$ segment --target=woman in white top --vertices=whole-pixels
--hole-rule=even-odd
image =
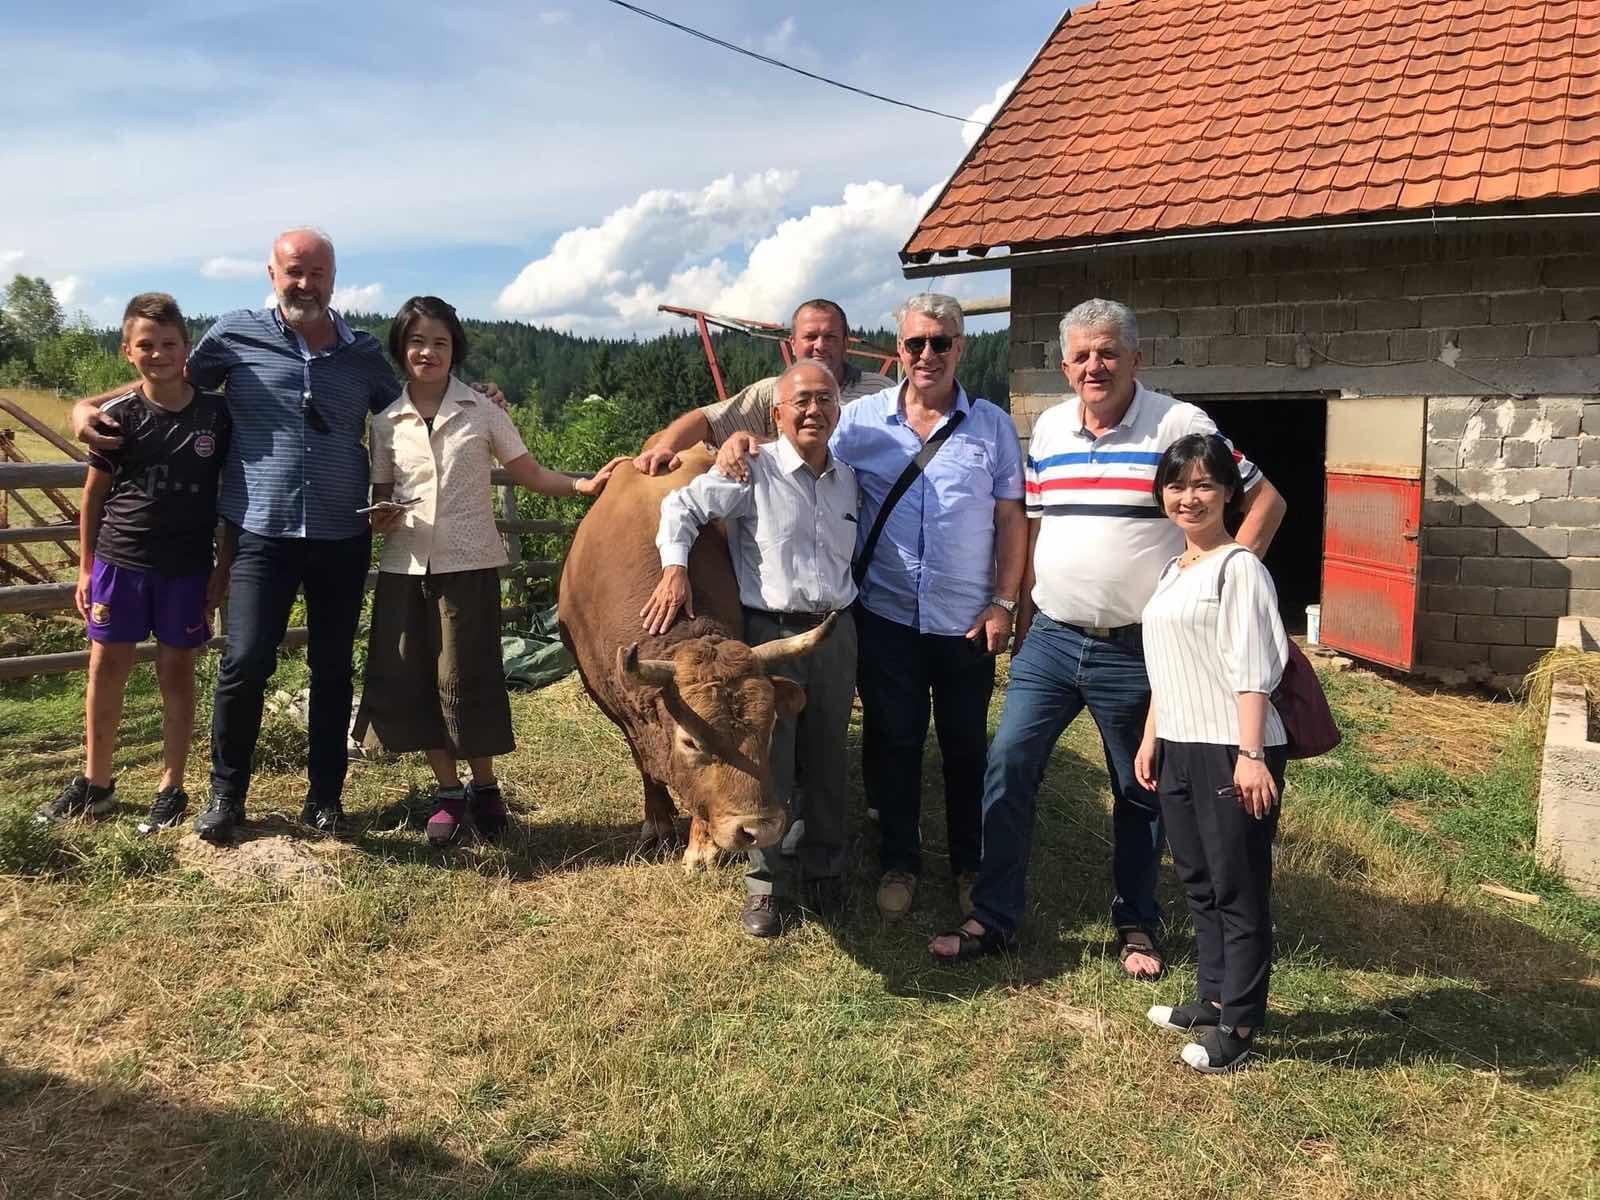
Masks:
[[[1142,616],[1144,652],[1153,694],[1143,740],[1134,761],[1140,784],[1158,792],[1174,864],[1185,888],[1197,939],[1199,999],[1178,1007],[1151,1007],[1149,1020],[1165,1028],[1196,1034],[1182,1050],[1182,1060],[1203,1073],[1224,1072],[1242,1064],[1265,1017],[1272,948],[1270,906],[1271,855],[1286,762],[1284,724],[1268,698],[1278,685],[1288,655],[1272,579],[1257,557],[1234,542],[1224,521],[1243,495],[1239,473],[1228,445],[1216,436],[1191,435],[1171,445],[1158,464],[1153,487],[1157,501],[1186,535],[1186,550],[1168,563]]]
[[[453,308],[437,297],[418,296],[404,303],[391,324],[388,346],[408,382],[399,399],[372,419],[373,530],[386,534],[379,566],[361,711],[385,748],[395,753],[424,751],[437,781],[426,837],[435,846],[453,843],[470,820],[485,839],[497,840],[508,820],[492,761],[515,746],[501,660],[499,567],[509,561],[495,524],[490,472],[497,461],[517,484],[546,495],[592,497],[601,491],[618,459],[591,478],[575,478],[545,468],[529,454],[507,412],[451,377],[467,352],[466,336]],[[472,766],[471,785],[465,788],[458,771],[462,758]]]

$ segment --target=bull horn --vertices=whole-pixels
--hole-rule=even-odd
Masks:
[[[823,622],[809,631],[752,647],[752,652],[763,673],[769,673],[773,667],[784,662],[810,654],[830,636],[836,626],[838,613],[830,613]]]
[[[645,683],[663,687],[670,685],[675,679],[675,664],[669,660],[639,659],[639,643],[633,643],[625,651],[619,648],[619,665],[623,674]]]

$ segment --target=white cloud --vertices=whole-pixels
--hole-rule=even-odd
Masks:
[[[963,143],[969,147],[974,144],[1020,80],[1013,79],[998,86],[995,91],[993,100],[977,107],[969,115],[965,124],[961,127]]]
[[[561,235],[549,255],[529,265],[501,296],[501,309],[569,329],[592,333],[649,334],[677,323],[655,311],[663,303],[750,318],[784,321],[800,301],[820,294],[838,300],[858,326],[888,324],[895,304],[920,286],[901,277],[897,253],[934,193],[915,194],[901,185],[875,181],[847,184],[838,203],[815,205],[801,215],[787,216],[765,202],[738,211],[742,221],[761,224],[760,236],[744,255],[730,252],[738,239],[730,230],[698,232],[699,255],[684,254],[683,226],[673,217],[716,188],[726,190],[730,181],[720,180],[702,193],[676,193],[670,205],[648,195],[611,215],[599,229],[579,229]],[[953,289],[970,296],[994,291],[993,282],[979,280],[975,285],[957,284]]]
[[[0,253],[0,270],[7,273],[18,272],[22,270],[22,266],[27,256],[25,251],[19,250],[7,250]]]
[[[598,226],[583,226],[560,234],[545,256],[528,264],[501,292],[496,306],[505,314],[562,321],[570,325],[619,315],[631,294],[697,266],[710,268],[704,261],[756,239],[780,216],[783,199],[796,183],[795,172],[770,170],[739,180],[730,173],[697,191],[654,189],[608,215]]]
[[[264,272],[264,262],[236,257],[218,256],[206,259],[199,268],[200,274],[207,279],[224,280],[247,279],[257,277]]]
[[[57,300],[64,309],[72,306],[80,300],[84,289],[84,282],[78,275],[69,275],[51,282],[50,286]]]
[[[383,312],[386,306],[385,291],[383,283],[370,283],[370,284],[336,287],[332,296],[332,307],[342,312],[348,311],[366,313]]]

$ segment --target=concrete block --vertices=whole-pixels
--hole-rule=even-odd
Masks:
[[[1496,615],[1552,617],[1564,615],[1568,610],[1568,591],[1563,588],[1501,588],[1494,591],[1495,598],[1493,611]]]
[[[1340,279],[1339,274],[1331,271],[1310,271],[1296,270],[1292,268],[1278,278],[1278,299],[1288,301],[1334,299],[1340,295]]]
[[[1265,336],[1218,336],[1210,339],[1209,361],[1212,366],[1265,366],[1267,340]]]
[[[1488,647],[1484,645],[1451,641],[1422,641],[1419,647],[1419,660],[1427,665],[1465,669],[1488,664]]]
[[[1145,311],[1140,311],[1136,314],[1141,337],[1167,337],[1176,336],[1178,332],[1178,321],[1176,313],[1163,309],[1156,309]]]
[[[1546,649],[1554,645],[1557,633],[1557,628],[1560,618],[1536,618],[1525,618],[1525,640],[1527,645]]]
[[[1600,616],[1600,590],[1589,590],[1577,589],[1569,592],[1569,605],[1567,612],[1572,615],[1581,616]]]
[[[1532,560],[1528,558],[1465,557],[1460,560],[1459,582],[1465,585],[1496,586],[1518,586],[1525,587],[1530,585]]]
[[[1162,305],[1167,308],[1178,310],[1206,307],[1211,308],[1219,305],[1219,285],[1213,278],[1187,278],[1168,280],[1162,290]]]
[[[1455,485],[1461,494],[1475,498],[1502,500],[1508,497],[1517,500],[1531,500],[1541,498],[1562,498],[1569,495],[1569,476],[1576,472],[1558,468],[1465,468],[1457,472]]]
[[[1554,499],[1534,501],[1530,507],[1532,525],[1542,527],[1600,527],[1600,499]]]
[[[1463,442],[1456,456],[1460,466],[1472,468],[1491,468],[1509,465],[1502,458],[1502,439],[1490,435]]]
[[[1574,467],[1579,465],[1580,440],[1573,438],[1557,438],[1536,444],[1538,465],[1553,467]],[[1596,461],[1600,461],[1599,454]]]
[[[1600,897],[1600,745],[1588,740],[1590,697],[1579,682],[1559,682],[1553,687],[1540,774],[1537,851],[1542,861],[1562,873],[1576,891]],[[1600,630],[1595,622],[1570,617],[1559,624],[1557,643],[1591,650],[1600,646]]]
[[[1557,558],[1565,557],[1569,551],[1569,535],[1566,529],[1534,528],[1530,527],[1521,529],[1502,529],[1495,531],[1497,540],[1495,550],[1499,556]]]
[[[1176,311],[1179,334],[1186,337],[1231,334],[1235,328],[1235,313],[1233,309],[1222,307],[1198,307]]]
[[[1554,357],[1569,357],[1592,356],[1600,352],[1600,328],[1591,322],[1568,322],[1536,325],[1532,327],[1528,352],[1533,356]]]
[[[1546,259],[1541,272],[1541,284],[1548,288],[1588,288],[1593,286],[1600,277],[1600,255],[1594,254],[1571,255]]]
[[[1600,558],[1570,557],[1559,560],[1534,560],[1532,580],[1534,586],[1556,586],[1577,589],[1600,589]]]
[[[1445,407],[1442,401],[1433,400],[1427,404],[1427,431],[1429,438],[1459,438],[1464,434],[1469,414],[1464,408]],[[1600,414],[1596,416],[1596,430],[1600,433]]]
[[[1461,496],[1457,482],[1458,471],[1453,469],[1430,468],[1425,480],[1424,494],[1425,500]]]
[[[1156,366],[1184,365],[1189,366],[1204,366],[1209,364],[1209,339],[1201,337],[1177,338],[1156,338],[1154,359],[1149,365]]]
[[[1046,364],[1043,344],[1031,342],[1013,342],[1009,348],[1009,369],[1043,369]]]
[[[1536,288],[1539,282],[1540,264],[1538,259],[1527,257],[1481,259],[1472,263],[1472,287],[1474,291],[1487,292],[1505,292],[1526,290]]]
[[[1419,320],[1422,325],[1432,328],[1457,328],[1462,326],[1490,324],[1490,309],[1489,296],[1466,294],[1462,295],[1445,295],[1426,297],[1419,301]]]
[[[1495,554],[1497,531],[1492,528],[1455,527],[1427,529],[1423,531],[1425,553],[1431,555],[1486,556]]]
[[[1582,289],[1562,292],[1563,301],[1562,318],[1567,321],[1592,321],[1600,319],[1600,287],[1590,287]]]
[[[1494,358],[1523,357],[1527,351],[1529,333],[1526,326],[1514,325],[1464,326],[1457,331],[1457,341],[1463,358]]]
[[[1363,330],[1385,330],[1414,328],[1419,325],[1419,313],[1417,301],[1411,299],[1398,298],[1369,300],[1356,302],[1356,328]]]
[[[1461,559],[1456,557],[1437,557],[1425,555],[1420,559],[1419,578],[1421,582],[1435,584],[1452,584],[1458,582]]]
[[[1600,556],[1600,529],[1574,529],[1569,532],[1569,554],[1583,557]]]
[[[1562,297],[1559,291],[1531,291],[1496,295],[1491,298],[1490,313],[1490,323],[1499,325],[1514,324],[1530,324],[1560,321],[1562,316]]]
[[[1145,279],[1136,278],[1131,286],[1129,303],[1138,312],[1163,308],[1166,291],[1169,281],[1165,280]]]
[[[1389,357],[1392,362],[1420,362],[1429,360],[1435,356],[1434,345],[1434,334],[1429,329],[1407,329],[1389,332]]]
[[[1457,636],[1459,640],[1496,645],[1524,646],[1524,622],[1522,617],[1506,617],[1463,615],[1457,618]]]
[[[1429,437],[1425,446],[1425,461],[1432,465],[1454,468],[1469,464],[1463,463],[1461,453],[1461,442],[1459,438],[1437,438]]]
[[[1040,277],[1041,272],[1037,269],[1033,271],[1014,271],[1011,293],[1013,320],[1018,315],[1033,315],[1063,312],[1062,303],[1062,289],[1058,284],[1044,282]],[[1048,268],[1053,275],[1057,268]]]
[[[1425,609],[1431,612],[1486,615],[1494,613],[1496,590],[1490,587],[1451,585],[1428,585],[1425,589]]]
[[[1402,296],[1403,278],[1401,269],[1394,267],[1359,269],[1343,273],[1339,280],[1339,293],[1343,298],[1354,300],[1393,298]]]
[[[1544,653],[1543,648],[1537,647],[1502,645],[1491,645],[1489,649],[1490,665],[1495,671],[1520,676],[1525,674]]]
[[[1451,501],[1435,501],[1425,500],[1422,505],[1421,522],[1424,527],[1452,526],[1460,524],[1461,506]]]
[[[1600,497],[1600,467],[1580,467],[1571,470],[1570,494],[1574,497]]]
[[[1578,466],[1600,466],[1600,436],[1592,435],[1585,435],[1578,439],[1568,439],[1577,445]]]
[[[1236,332],[1247,335],[1264,334],[1291,334],[1297,331],[1297,310],[1295,306],[1286,304],[1265,304],[1241,307],[1236,311]]]
[[[1526,527],[1530,522],[1530,507],[1527,503],[1484,501],[1475,501],[1460,505],[1459,524],[1470,526],[1505,527]]]
[[[1277,278],[1273,273],[1252,273],[1227,277],[1218,281],[1218,301],[1224,305],[1245,306],[1268,304],[1277,299]]]
[[[1463,262],[1428,262],[1405,268],[1403,279],[1403,294],[1410,296],[1419,296],[1466,292],[1471,290],[1471,264]]]
[[[1250,266],[1248,251],[1236,248],[1221,248],[1212,247],[1189,251],[1188,274],[1210,278],[1241,275],[1248,273]]]
[[[1585,403],[1582,410],[1581,425],[1581,433],[1590,434],[1600,436],[1600,403]]]
[[[1332,301],[1319,303],[1303,303],[1296,306],[1298,329],[1310,333],[1333,333],[1353,330],[1355,325],[1355,307],[1353,303]]]
[[[1416,621],[1417,637],[1422,641],[1451,641],[1456,639],[1456,624],[1458,619],[1455,614],[1423,612],[1418,614]]]
[[[1501,459],[1506,467],[1531,467],[1537,464],[1539,446],[1532,440],[1507,438],[1501,443]],[[1573,464],[1554,464],[1569,466]]]
[[[1372,364],[1387,361],[1389,352],[1388,334],[1377,332],[1347,332],[1333,335],[1329,340],[1328,357],[1337,363],[1360,364]]]

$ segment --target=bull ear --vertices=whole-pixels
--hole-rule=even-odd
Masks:
[[[654,686],[665,687],[673,683],[675,676],[675,664],[667,660],[640,659],[638,643],[633,643],[625,649],[618,647],[618,671],[625,676]]]
[[[769,679],[774,688],[775,712],[780,717],[793,717],[802,710],[806,702],[806,693],[801,685],[786,677],[774,676]]]
[[[830,613],[828,617],[816,628],[800,634],[752,647],[752,652],[759,667],[763,672],[770,673],[775,665],[809,654],[831,635],[837,623],[837,613]]]

